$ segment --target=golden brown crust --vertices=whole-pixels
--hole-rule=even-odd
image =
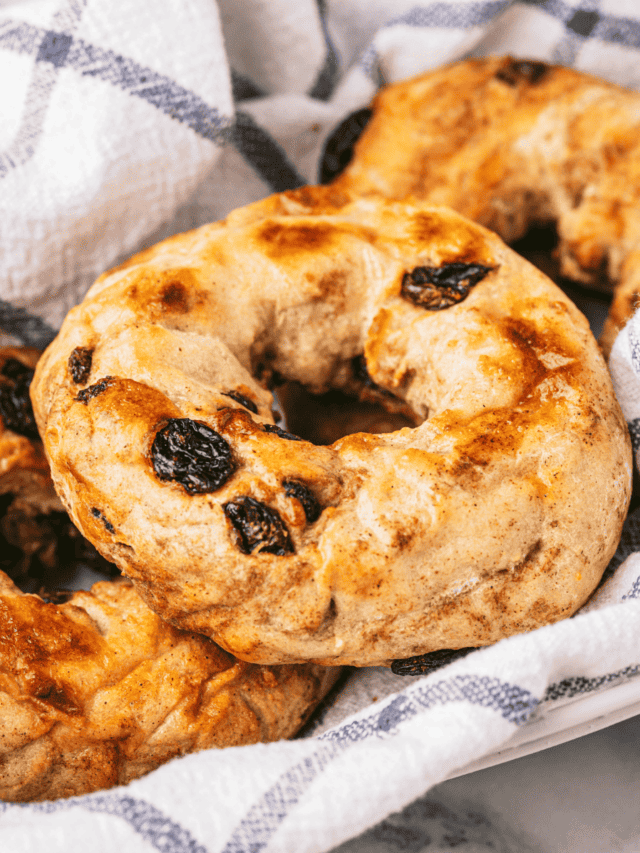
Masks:
[[[372,104],[373,116],[356,145],[353,160],[333,184],[333,192],[349,194],[378,193],[398,199],[411,195],[434,204],[445,204],[495,231],[508,243],[522,236],[531,224],[556,222],[559,239],[558,252],[563,275],[588,285],[616,290],[615,301],[600,343],[608,353],[617,332],[627,320],[640,288],[638,249],[640,235],[640,95],[573,69],[506,57],[469,59],[383,89]]]
[[[270,198],[234,212],[224,221],[172,238],[98,280],[83,303],[73,310],[39,365],[31,392],[59,493],[83,533],[130,577],[149,605],[178,626],[204,632],[241,658],[264,663],[312,661],[329,664],[375,665],[437,649],[484,645],[572,614],[591,593],[616,546],[630,495],[631,455],[628,434],[601,355],[584,318],[559,289],[489,232],[447,209],[370,197],[346,203],[332,190],[308,188]],[[373,387],[411,412],[419,426],[383,435],[354,434],[323,448],[269,432],[271,397],[253,377],[279,374],[316,391],[358,385],[354,364],[363,354]],[[182,418],[203,425],[228,443],[230,457],[222,481],[209,491],[191,494],[178,479],[161,479],[151,456],[158,435]],[[449,273],[472,268],[481,273],[464,300],[441,311],[426,310],[405,294],[404,277],[425,266]],[[92,350],[92,370],[79,385],[69,372],[69,357],[79,346]],[[252,544],[241,537],[248,523],[248,497],[270,513],[251,523]],[[240,388],[256,412],[224,395]],[[321,508],[319,516],[309,511],[309,494]],[[243,516],[238,527],[228,507]]]
[[[52,602],[21,592],[4,572],[0,571],[0,799],[19,802],[73,796],[129,782],[176,756],[200,749],[272,741],[294,735],[335,681],[340,670],[310,665],[263,667],[238,661],[205,637],[171,627],[148,608],[128,582],[99,582],[89,590],[66,595],[51,594]],[[0,417],[0,494],[12,492],[14,513],[49,515],[63,509],[54,491],[40,442],[6,429]],[[11,358],[29,367],[35,366],[38,353],[17,348],[0,348],[0,371]],[[27,553],[38,545],[26,535],[20,545]]]
[[[172,758],[201,749],[272,741],[294,735],[337,677],[337,670],[309,665],[261,667],[236,660],[205,637],[172,628],[147,607],[127,582],[99,582],[89,591],[76,592],[67,603],[55,605],[19,592],[4,575],[0,579],[0,799],[17,802],[57,798],[82,794],[128,782],[147,773]]]

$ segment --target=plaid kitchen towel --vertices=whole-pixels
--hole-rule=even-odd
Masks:
[[[389,0],[218,0],[27,0],[11,3],[0,1],[0,325],[7,339],[43,346],[97,274],[138,249],[168,235],[225,215],[230,209],[275,191],[316,181],[325,140],[345,116],[368,103],[379,86],[468,55],[500,53],[564,63],[640,89],[640,11],[636,0]],[[164,851],[168,853],[321,853],[362,832],[463,767],[507,744],[514,732],[555,705],[636,677],[640,671],[640,516],[628,518],[621,546],[596,597],[576,617],[473,653],[432,674],[407,680],[380,669],[358,673],[357,689],[346,689],[315,732],[290,742],[208,751],[176,760],[126,787],[78,798],[37,804],[0,806],[0,850],[59,853]],[[612,356],[612,373],[638,452],[640,432],[640,321],[633,320],[619,337]]]

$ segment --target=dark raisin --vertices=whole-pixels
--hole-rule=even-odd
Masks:
[[[178,482],[189,494],[201,494],[215,491],[223,486],[235,469],[230,445],[223,437],[208,426],[192,419],[172,419],[156,434],[151,451],[152,464],[159,479]]]
[[[259,412],[256,404],[252,400],[238,392],[234,391],[229,391],[227,392],[222,392],[222,395],[231,398],[250,411],[256,414]]]
[[[276,435],[281,438],[292,441],[302,441],[303,439],[296,435],[285,430],[278,426],[274,424],[264,424],[264,430],[269,433]]]
[[[29,394],[29,389],[33,376],[33,371],[15,359],[9,359],[3,364],[2,373],[10,382],[0,386],[0,412],[5,428],[29,438],[38,439],[39,437]]]
[[[94,517],[100,519],[103,523],[106,530],[111,533],[116,532],[114,527],[97,507],[92,507],[91,512]]]
[[[434,311],[450,307],[464,300],[472,288],[493,269],[485,265],[455,262],[438,267],[417,267],[403,276],[401,294],[405,298],[424,309]]]
[[[540,81],[550,68],[550,66],[544,62],[512,59],[505,65],[497,71],[495,77],[510,86],[515,87],[520,83],[524,83],[534,85]]]
[[[240,548],[246,555],[256,550],[260,553],[265,552],[281,556],[294,551],[293,545],[288,530],[277,511],[249,496],[242,496],[222,506],[225,514],[239,535]]]
[[[339,124],[327,139],[321,160],[320,173],[320,184],[327,184],[341,173],[352,159],[354,146],[367,125],[373,113],[370,108],[363,108],[352,113]]]
[[[114,383],[113,382],[114,378],[112,376],[108,376],[80,391],[75,398],[75,401],[80,402],[87,405],[90,400],[96,397]]]
[[[68,360],[68,366],[75,384],[84,384],[88,379],[91,371],[92,363],[93,350],[83,347],[77,347],[72,352]]]
[[[283,483],[285,494],[298,500],[302,506],[308,522],[313,523],[318,519],[322,511],[320,504],[307,486],[300,482],[295,480],[285,480]]]
[[[477,650],[474,648],[464,648],[455,650],[440,650],[403,659],[394,660],[391,665],[391,669],[394,674],[403,676],[408,675],[412,676],[430,673],[435,671],[451,663],[456,660],[463,658],[471,652]]]

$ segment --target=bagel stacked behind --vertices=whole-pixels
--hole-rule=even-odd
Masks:
[[[601,341],[606,352],[636,306],[640,289],[640,95],[573,69],[506,57],[493,57],[459,62],[383,89],[371,105],[371,117],[355,147],[353,159],[334,183],[336,190],[358,195],[376,193],[398,200],[410,195],[434,204],[447,205],[498,233],[508,244],[519,238],[533,225],[553,223],[557,226],[559,259],[563,276],[592,286],[615,288],[615,297]]]
[[[233,212],[225,220],[167,240],[101,277],[69,317],[37,368],[31,396],[57,490],[79,528],[107,558],[117,563],[149,605],[176,626],[205,634],[242,659],[255,662],[377,665],[435,650],[483,645],[570,615],[588,598],[615,549],[629,500],[632,462],[628,436],[603,360],[585,319],[557,287],[488,231],[448,209],[371,197],[352,200],[332,186],[281,194]],[[284,376],[317,393],[336,388],[371,398],[409,417],[416,426],[379,436],[356,433],[323,448],[276,427],[267,384]]]
[[[172,758],[198,749],[270,741],[293,736],[335,681],[340,670],[309,665],[261,667],[236,660],[205,637],[173,628],[147,607],[127,581],[98,582],[89,592],[25,594],[0,570],[0,800],[23,802],[77,795],[131,781]],[[63,510],[54,491],[40,443],[31,435],[33,424],[25,391],[38,353],[17,348],[0,348],[0,494],[13,496],[14,515],[23,514],[21,545],[29,557],[42,547],[54,548],[45,519]],[[39,534],[47,529],[46,542]]]

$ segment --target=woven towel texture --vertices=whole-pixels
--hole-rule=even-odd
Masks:
[[[640,7],[632,0],[296,0],[134,0],[5,0],[0,6],[0,324],[5,338],[42,346],[97,275],[131,253],[164,237],[225,215],[232,208],[280,190],[316,181],[324,141],[345,115],[367,104],[379,86],[465,56],[505,53],[567,64],[633,88],[640,88]],[[322,853],[366,830],[460,768],[498,749],[522,726],[552,706],[634,678],[640,673],[640,517],[630,516],[619,551],[596,598],[575,618],[472,654],[432,674],[407,681],[378,670],[363,673],[313,735],[290,742],[206,752],[179,759],[127,787],[76,799],[23,806],[0,805],[0,849],[8,851],[167,853]],[[634,319],[619,337],[612,358],[612,371],[638,454],[640,450],[640,320]]]

